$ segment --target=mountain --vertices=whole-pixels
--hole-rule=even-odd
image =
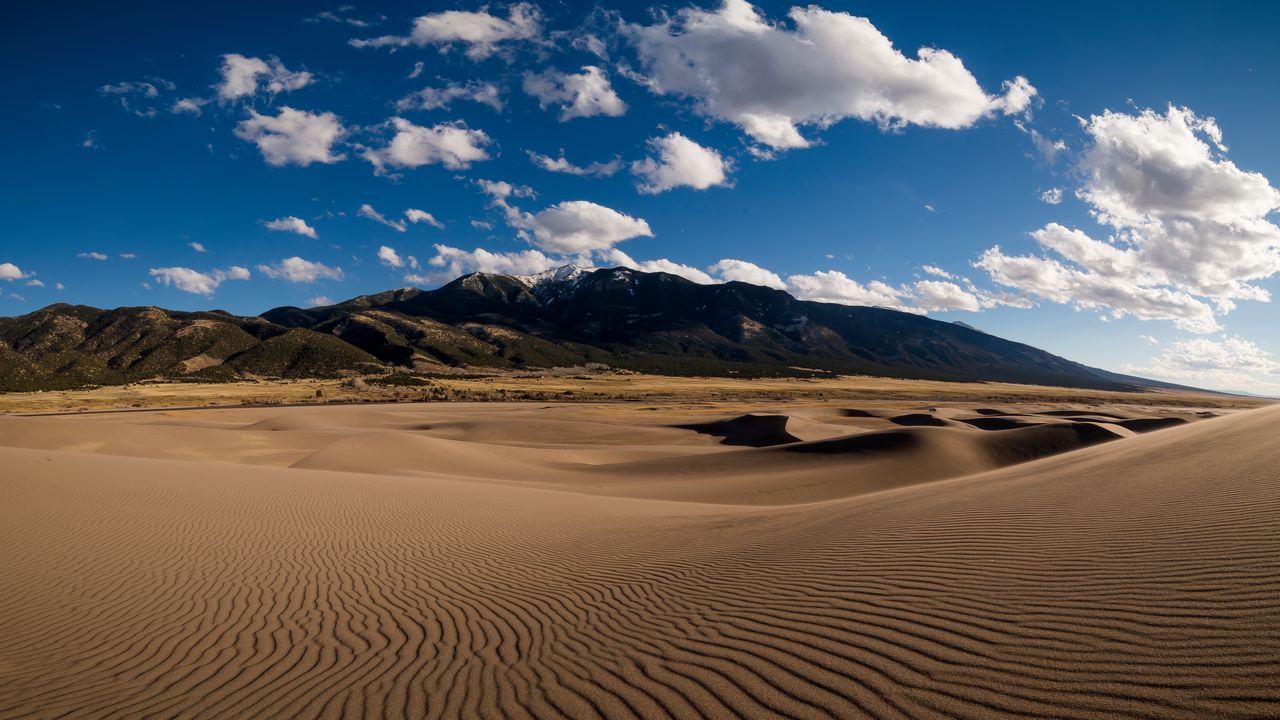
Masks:
[[[1032,347],[995,337],[967,326],[887,309],[801,301],[782,291],[738,282],[702,286],[671,274],[568,266],[532,276],[472,273],[434,290],[402,289],[358,297],[325,308],[280,307],[256,317],[238,317],[222,312],[178,312],[149,307],[102,310],[85,306],[54,305],[21,317],[0,318],[0,389],[17,390],[120,383],[153,378],[228,380],[246,376],[317,377],[378,371],[389,365],[421,371],[461,367],[508,368],[571,366],[594,363],[650,373],[759,376],[840,373],[948,380],[999,381],[1110,389],[1164,384],[1087,367]]]

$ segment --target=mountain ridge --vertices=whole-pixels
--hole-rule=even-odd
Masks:
[[[315,308],[277,307],[256,316],[237,316],[221,311],[173,311],[151,306],[105,309],[58,303],[25,315],[0,319],[0,390],[55,389],[153,379],[232,380],[244,377],[322,377],[387,371],[447,371],[454,368],[514,369],[601,364],[634,371],[676,375],[763,375],[856,374],[959,381],[996,381],[1100,389],[1177,386],[1093,368],[967,326],[885,308],[850,306],[799,300],[786,292],[741,282],[701,285],[674,275],[629,269],[564,266],[532,277],[473,272],[433,290],[403,288],[354,297],[337,304]]]

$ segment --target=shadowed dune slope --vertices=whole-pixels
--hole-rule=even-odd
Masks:
[[[1181,426],[981,474],[817,504],[765,508],[610,497],[419,475],[390,475],[6,447],[0,457],[0,718],[462,718],[796,717],[801,718],[1258,718],[1280,712],[1280,406]],[[743,451],[803,462],[823,458],[792,445]],[[900,433],[955,432],[952,428],[911,427]]]

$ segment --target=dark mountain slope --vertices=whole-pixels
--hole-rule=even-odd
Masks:
[[[389,365],[420,369],[463,366],[499,368],[570,366],[591,363],[662,374],[769,375],[832,372],[950,380],[999,381],[1113,389],[1164,384],[1098,370],[958,324],[887,309],[800,301],[784,292],[739,282],[703,286],[666,273],[645,273],[623,268],[593,270],[567,268],[530,277],[474,273],[434,290],[401,289],[356,298],[325,308],[276,307],[256,319],[219,312],[174,312],[152,307],[105,310],[83,306],[57,305],[17,318],[0,318],[0,389],[31,389],[127,382],[155,377],[221,379],[250,376],[308,377],[365,372]]]

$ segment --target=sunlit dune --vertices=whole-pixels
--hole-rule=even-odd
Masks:
[[[1260,439],[1280,433],[1280,407],[1234,412],[1188,408],[1006,404],[728,406],[458,404],[158,411],[0,420],[0,573],[0,717],[57,717],[1260,717],[1280,704],[1280,483],[1280,446]]]

